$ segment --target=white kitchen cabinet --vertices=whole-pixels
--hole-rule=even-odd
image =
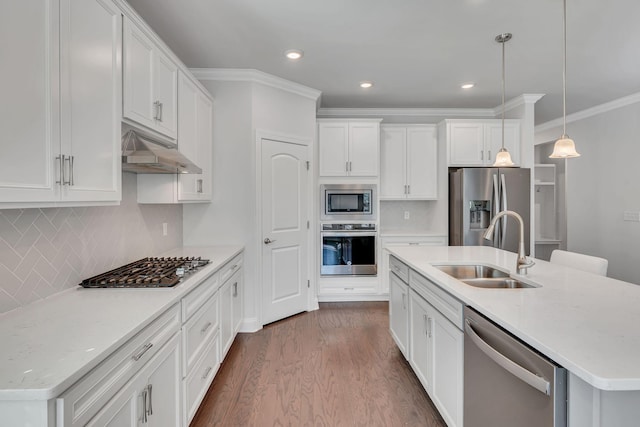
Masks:
[[[128,18],[124,22],[124,65],[123,117],[171,139],[177,139],[177,82],[178,66],[168,57],[161,50],[147,34]]]
[[[432,390],[433,368],[433,343],[432,339],[433,317],[433,307],[428,304],[424,299],[411,290],[410,293],[410,314],[411,318],[409,327],[410,331],[409,358],[409,362],[415,373],[425,390]]]
[[[382,125],[381,130],[381,148],[380,199],[395,200],[399,199],[432,200],[437,199],[437,184],[438,164],[436,126],[432,125]]]
[[[163,426],[178,426],[182,423],[180,411],[181,407],[180,366],[180,333],[178,332],[164,346],[102,409],[93,419],[88,422],[86,426],[135,426],[146,425],[150,427]]]
[[[405,358],[408,358],[409,350],[408,346],[409,314],[408,286],[393,270],[389,275],[389,307],[390,329],[391,334]]]
[[[121,199],[121,163],[120,152],[122,81],[122,14],[111,0],[95,0],[80,2],[51,0],[26,5],[21,2],[11,2],[4,5],[0,26],[0,35],[6,40],[13,40],[3,48],[3,61],[21,65],[6,68],[7,75],[2,79],[3,107],[4,114],[0,114],[0,123],[7,141],[0,159],[0,196],[3,202],[2,207],[14,207],[89,204],[113,204]],[[86,52],[101,52],[100,62]]]
[[[494,119],[480,120],[448,119],[440,123],[441,133],[446,138],[448,154],[448,166],[492,166],[495,161],[495,157],[502,145],[502,125],[501,120]],[[520,120],[508,119],[505,123],[505,147],[509,152],[513,161],[516,166],[520,164]]]
[[[318,124],[319,168],[319,176],[328,177],[377,177],[379,173],[379,153],[380,119],[354,120],[341,120],[319,119]]]
[[[178,103],[179,107],[178,122],[178,148],[180,152],[202,169],[202,174],[138,174],[137,180],[138,190],[138,203],[148,204],[202,203],[211,201],[212,193],[212,147],[213,139],[212,116],[213,106],[210,96],[197,86],[195,82],[181,71],[178,76]]]

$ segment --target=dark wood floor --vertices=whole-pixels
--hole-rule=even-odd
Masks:
[[[390,336],[388,328],[388,303],[380,302],[362,303],[322,303],[318,311],[300,314],[266,326],[263,330],[252,334],[239,334],[224,362],[191,425],[195,427],[212,426],[410,426],[445,427],[445,424]]]

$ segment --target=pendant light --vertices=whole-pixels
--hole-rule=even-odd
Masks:
[[[505,167],[514,166],[514,164],[509,153],[504,144],[504,137],[505,133],[504,129],[505,103],[505,43],[512,38],[512,33],[503,33],[495,36],[495,41],[502,44],[502,143],[500,151],[497,154],[493,166],[500,167]]]
[[[549,158],[568,158],[579,157],[580,155],[576,150],[574,141],[566,134],[566,38],[566,0],[563,0],[563,38],[564,42],[563,59],[563,135],[555,142],[553,151]]]

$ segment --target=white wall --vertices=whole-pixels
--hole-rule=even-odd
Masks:
[[[184,245],[240,244],[245,246],[245,328],[249,325],[259,326],[260,303],[256,286],[260,285],[261,279],[258,265],[262,238],[259,234],[257,219],[256,192],[256,143],[255,139],[256,129],[300,138],[315,139],[315,101],[304,97],[258,83],[242,82],[206,81],[202,82],[214,97],[213,174],[213,200],[211,204],[197,205],[185,205],[184,210]]]
[[[623,222],[623,211],[640,211],[640,169],[637,164],[640,157],[640,103],[635,103],[567,124],[567,132],[574,141],[581,157],[567,160],[567,250],[603,257],[609,260],[608,276],[640,285],[640,222]],[[553,129],[536,132],[536,142],[541,143],[557,139],[562,133],[561,126]]]
[[[182,205],[137,205],[136,175],[124,172],[122,183],[122,201],[120,206],[0,210],[0,314],[77,286],[82,280],[145,257],[159,255],[182,244]],[[168,236],[162,236],[162,223],[168,223]]]

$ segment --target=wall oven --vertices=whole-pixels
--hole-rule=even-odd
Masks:
[[[345,223],[321,224],[321,276],[347,275],[352,276],[374,276],[377,274],[376,225],[372,223],[349,224]]]
[[[376,217],[375,207],[376,185],[367,185],[361,184],[357,185],[335,184],[326,184],[320,186],[321,200],[321,220],[358,221],[375,221]]]

